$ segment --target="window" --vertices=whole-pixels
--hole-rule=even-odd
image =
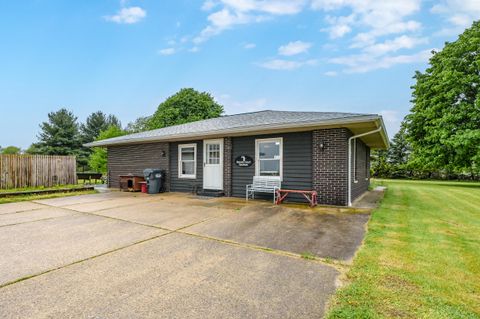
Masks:
[[[179,164],[178,170],[179,170],[178,174],[179,178],[189,178],[196,179],[196,144],[182,144],[178,146],[178,166]]]
[[[220,152],[220,144],[216,143],[217,144],[207,144],[207,153],[206,164],[220,164],[220,157],[221,159]]]
[[[256,176],[278,176],[282,177],[283,157],[283,142],[282,138],[274,138],[272,139],[257,139],[256,142]]]
[[[354,183],[358,183],[357,174],[357,139],[354,139],[353,150],[353,164],[352,166],[354,179]]]

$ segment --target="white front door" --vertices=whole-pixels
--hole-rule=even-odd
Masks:
[[[223,139],[217,139],[213,140],[204,140],[204,148],[203,153],[204,153],[203,186],[204,189],[221,190],[223,189]]]

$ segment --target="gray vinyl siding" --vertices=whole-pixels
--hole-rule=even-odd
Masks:
[[[282,188],[289,189],[312,190],[312,132],[299,132],[297,133],[289,133],[242,137],[232,137],[232,158],[234,159],[238,156],[243,155],[247,155],[255,159],[255,139],[283,137],[283,175]],[[255,164],[250,167],[239,167],[234,164],[232,166],[232,196],[237,197],[245,197],[245,188],[247,184],[251,184],[255,173]],[[271,198],[270,195],[259,196],[257,197]],[[293,196],[290,198],[294,199],[297,197]]]
[[[114,188],[119,188],[119,176],[131,174],[136,175],[143,176],[143,170],[149,168],[164,169],[167,173],[167,190],[168,188],[169,169],[168,154],[169,150],[168,143],[151,143],[147,144],[126,145],[116,146],[107,147],[108,186]]]
[[[200,190],[203,186],[203,141],[186,141],[184,142],[180,142],[170,143],[170,169],[171,173],[170,182],[170,190],[174,192],[191,192],[195,186]],[[178,176],[178,145],[183,144],[194,144],[198,145],[196,147],[197,162],[196,179],[180,178]]]

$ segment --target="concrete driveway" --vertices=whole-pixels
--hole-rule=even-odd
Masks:
[[[336,288],[340,264],[351,259],[362,240],[369,214],[295,208],[284,206],[277,207],[265,202],[246,203],[236,199],[204,199],[173,193],[152,196],[114,192],[0,205],[0,318],[7,318],[288,318],[317,318],[323,316],[326,303]],[[317,260],[299,258],[302,253],[317,255]],[[338,259],[337,263],[330,263],[331,258]]]

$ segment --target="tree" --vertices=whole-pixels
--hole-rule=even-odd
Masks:
[[[85,123],[80,125],[80,129],[82,137],[82,143],[88,143],[93,142],[99,135],[103,131],[107,130],[110,126],[114,126],[121,127],[121,123],[115,115],[108,115],[108,116],[101,111],[98,111],[93,113],[88,116]]]
[[[391,165],[388,160],[388,151],[386,150],[376,149],[371,151],[371,176],[379,178],[387,178],[391,177],[391,172],[392,170]]]
[[[398,131],[390,142],[390,147],[386,150],[373,150],[371,156],[372,162],[371,164],[372,176],[384,178],[398,178],[411,177],[411,167],[409,164],[409,159],[411,152],[411,147],[406,138],[406,130],[403,122],[399,131]]]
[[[126,130],[129,133],[135,133],[142,132],[148,130],[148,121],[149,121],[151,117],[145,116],[147,117],[140,117],[135,120],[135,121],[128,123]]]
[[[478,20],[454,42],[446,44],[442,51],[434,53],[429,62],[429,68],[423,73],[417,71],[414,77],[416,83],[413,87],[413,106],[410,113],[406,118],[407,137],[412,147],[411,162],[416,166],[428,171],[437,170],[446,170],[447,174],[453,171],[460,172],[468,171],[474,176],[480,168],[480,24]]]
[[[203,92],[199,92],[191,88],[184,88],[171,97],[167,98],[164,102],[160,104],[157,110],[147,122],[147,127],[149,130],[201,120],[218,117],[224,112],[223,106],[214,101],[213,97],[209,93]]]
[[[390,148],[388,149],[387,160],[390,165],[390,177],[399,178],[408,177],[412,176],[409,170],[410,166],[408,165],[409,159],[411,152],[411,148],[410,144],[407,139],[406,134],[406,129],[402,122],[400,130],[395,134],[390,144]]]
[[[114,115],[107,115],[101,111],[98,111],[93,113],[88,116],[85,123],[80,125],[81,139],[82,144],[93,142],[95,140],[96,140],[102,131],[106,131],[110,126],[115,126],[121,129],[121,123],[118,118]],[[89,161],[89,157],[93,151],[89,148],[81,147],[78,152],[77,161],[78,165],[85,171],[87,165]]]
[[[106,148],[100,147],[95,147],[89,157],[88,164],[92,170],[96,172],[107,173],[107,152]],[[101,132],[96,140],[100,140],[121,136],[126,134],[126,132],[122,130],[118,125],[112,125],[105,130]]]
[[[32,155],[41,154],[41,151],[39,143],[32,143],[29,147],[29,148],[25,150],[25,153],[28,154]]]
[[[2,154],[19,154],[21,153],[21,149],[19,147],[13,146],[7,146],[9,147],[1,148],[0,147],[1,153]]]
[[[48,122],[44,122],[40,125],[41,131],[38,136],[39,142],[34,145],[39,154],[52,155],[77,155],[81,147],[81,143],[77,121],[77,117],[75,117],[73,113],[64,108],[63,108],[56,112],[52,112],[48,114]]]

